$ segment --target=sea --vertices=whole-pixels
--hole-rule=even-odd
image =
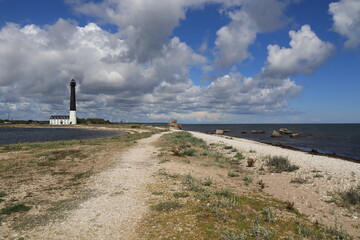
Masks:
[[[0,127],[0,145],[4,145],[20,143],[27,142],[37,142],[54,141],[63,140],[86,139],[108,137],[121,135],[126,133],[117,131],[99,130],[92,130],[72,128],[36,128]]]
[[[216,129],[230,130],[224,134],[233,137],[242,138],[279,146],[295,148],[299,150],[324,154],[329,154],[345,158],[349,158],[360,162],[360,124],[182,124],[182,130],[196,131],[213,134]],[[272,138],[271,135],[274,130],[278,130],[281,128],[286,128],[301,136],[298,138],[292,138],[288,135],[284,135],[280,138]],[[266,132],[263,134],[252,134],[250,130],[262,130]]]

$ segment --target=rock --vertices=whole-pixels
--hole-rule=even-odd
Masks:
[[[219,135],[223,135],[224,134],[224,130],[216,129],[215,132],[215,134]]]
[[[180,130],[181,128],[181,124],[178,124],[176,119],[172,119],[170,123],[168,123],[168,127],[171,129],[175,129]]]
[[[294,133],[289,136],[292,138],[298,138],[301,136],[297,133]]]
[[[252,130],[251,133],[254,134],[263,134],[266,132],[263,130]]]
[[[280,133],[285,134],[292,134],[293,132],[285,128],[280,128],[279,131]]]
[[[246,131],[241,131],[242,134],[246,134],[248,132]]]
[[[274,130],[271,135],[271,137],[282,137],[281,133],[277,131]]]

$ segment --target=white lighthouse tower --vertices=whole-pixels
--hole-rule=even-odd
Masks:
[[[71,89],[70,102],[70,106],[69,123],[72,124],[77,124],[76,113],[76,98],[75,91],[76,83],[74,79],[72,79],[70,83]]]

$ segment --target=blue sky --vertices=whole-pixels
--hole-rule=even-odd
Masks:
[[[78,117],[99,117],[117,121],[167,121],[173,117],[185,123],[360,123],[360,112],[358,105],[360,101],[360,0],[327,1],[323,0],[161,0],[110,0],[96,1],[74,0],[0,0],[0,118],[7,118],[8,113],[15,119],[47,119],[52,114],[67,114],[69,101],[69,82],[74,77],[77,81]]]

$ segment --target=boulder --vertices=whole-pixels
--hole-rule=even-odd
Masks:
[[[252,130],[251,133],[254,134],[263,134],[266,132],[263,130]]]
[[[301,136],[297,133],[294,133],[289,136],[292,138],[298,138]]]
[[[271,135],[271,137],[282,137],[281,133],[277,131],[274,130]]]
[[[216,129],[215,132],[215,134],[219,135],[223,135],[224,134],[224,130]]]
[[[180,130],[181,128],[181,124],[178,124],[176,119],[172,119],[170,123],[168,123],[168,127],[171,129],[175,129]]]
[[[279,131],[280,133],[285,134],[292,134],[293,132],[285,128],[280,128]]]

